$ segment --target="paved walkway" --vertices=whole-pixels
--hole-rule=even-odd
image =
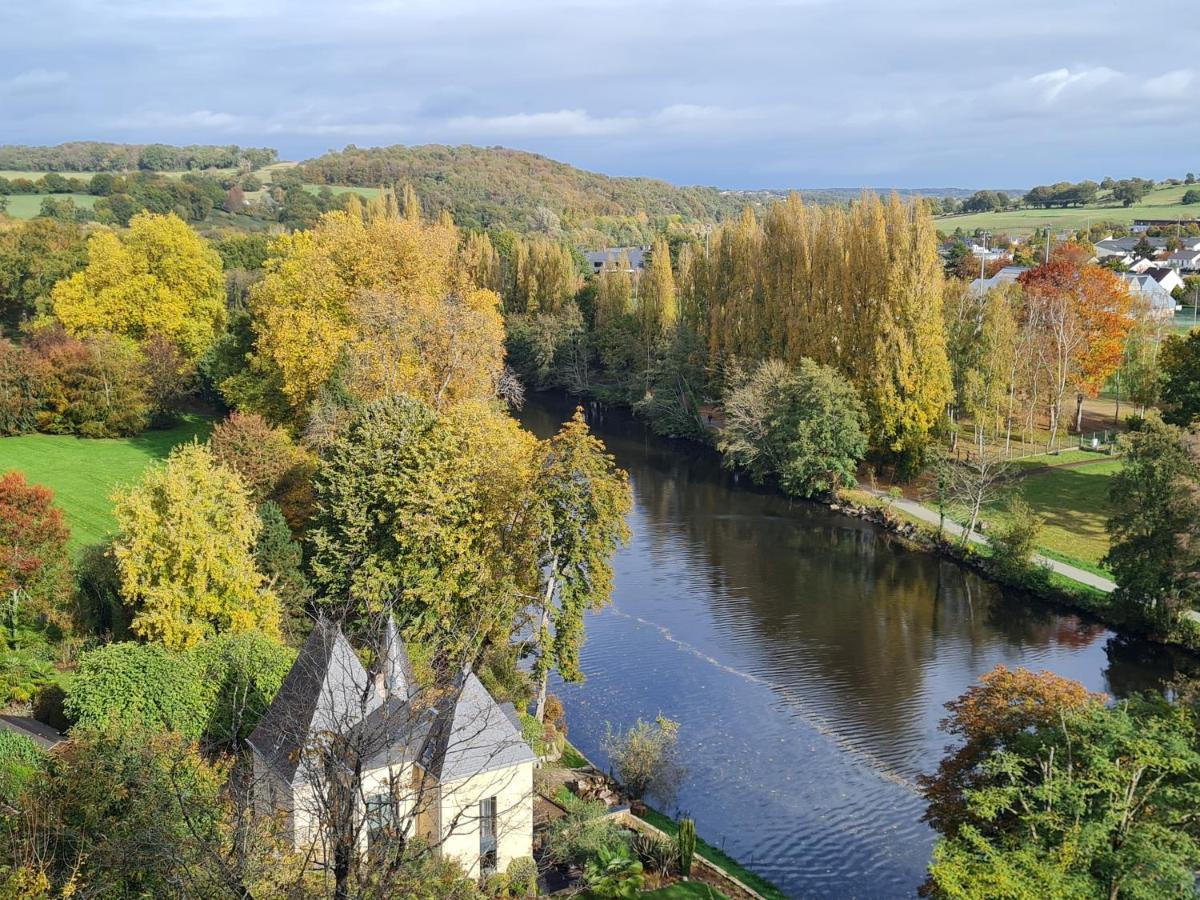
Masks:
[[[1069,564],[1036,554],[1033,558],[1035,563],[1047,566],[1056,573],[1106,593],[1112,592],[1117,587],[1114,582],[1104,577]],[[900,498],[893,501],[886,492],[859,486],[864,490],[904,511],[916,518],[936,526],[940,520],[937,512],[915,501]],[[966,529],[948,518],[945,521],[945,532],[960,538]],[[987,545],[987,539],[976,531],[968,537],[971,542],[982,545]]]

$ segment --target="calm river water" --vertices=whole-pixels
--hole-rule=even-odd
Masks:
[[[914,778],[934,768],[948,740],[936,729],[946,703],[996,664],[1047,669],[1118,696],[1159,687],[1170,675],[1161,651],[1117,637],[1102,626],[1006,595],[959,566],[901,548],[875,527],[812,504],[792,503],[722,471],[715,454],[690,444],[659,439],[623,412],[595,410],[588,419],[631,478],[636,503],[629,519],[634,539],[617,557],[613,604],[588,618],[583,663],[587,683],[555,687],[565,704],[572,741],[601,766],[608,765],[600,744],[607,722],[621,728],[660,712],[680,722],[680,746],[690,769],[674,805],[696,818],[698,832],[796,897],[913,897],[935,837],[923,823]],[[571,413],[572,403],[542,396],[533,398],[520,418],[538,436],[547,436]]]

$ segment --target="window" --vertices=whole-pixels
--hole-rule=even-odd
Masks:
[[[480,867],[482,876],[497,872],[497,797],[491,797],[481,801],[479,805],[480,829]]]
[[[366,821],[368,840],[371,845],[375,845],[379,842],[385,840],[395,824],[395,807],[390,796],[386,794],[367,796],[365,803],[366,807]]]

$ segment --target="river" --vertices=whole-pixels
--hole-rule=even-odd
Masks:
[[[929,857],[935,834],[919,820],[924,807],[913,784],[917,775],[934,769],[949,739],[937,729],[944,705],[996,664],[1049,670],[1115,696],[1161,687],[1171,674],[1161,650],[1116,635],[1096,623],[1012,596],[951,562],[900,547],[891,536],[871,525],[811,503],[795,503],[723,470],[715,453],[695,445],[658,438],[624,412],[594,408],[588,420],[631,479],[635,504],[629,518],[633,539],[616,557],[612,606],[589,616],[582,662],[586,683],[554,686],[565,705],[571,740],[599,766],[608,766],[601,744],[607,722],[620,729],[660,713],[680,722],[679,743],[689,771],[670,812],[694,816],[699,834],[796,897],[881,898],[914,896]],[[544,395],[532,398],[520,417],[527,428],[545,438],[570,414],[574,404]]]

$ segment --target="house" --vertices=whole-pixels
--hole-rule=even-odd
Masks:
[[[1130,292],[1136,299],[1140,299],[1149,303],[1151,315],[1157,318],[1166,318],[1174,316],[1177,304],[1170,292],[1166,290],[1149,274],[1123,273],[1118,273],[1127,286]]]
[[[1179,250],[1170,254],[1166,260],[1166,265],[1172,268],[1187,271],[1195,271],[1200,270],[1200,251],[1196,250]]]
[[[1146,241],[1150,248],[1157,250],[1165,249],[1167,243],[1166,239],[1158,237],[1140,236],[1138,237],[1108,238],[1096,242],[1094,246],[1097,258],[1101,260],[1109,256],[1121,256],[1132,255],[1142,240]]]
[[[1029,270],[1029,266],[1013,265],[1002,267],[993,277],[985,279],[976,279],[972,282],[970,287],[972,291],[983,293],[999,285],[1015,283],[1022,273]]]
[[[1172,293],[1175,289],[1184,287],[1185,283],[1178,270],[1170,267],[1147,267],[1140,273],[1152,277],[1167,293]]]
[[[631,274],[639,272],[644,269],[650,253],[650,246],[641,247],[615,248],[592,252],[588,252],[586,256],[589,266],[593,274],[599,274],[604,271],[617,269],[620,265],[622,258],[626,259],[628,264],[623,271]]]
[[[353,817],[342,817],[339,835],[351,834],[362,854],[379,845],[396,845],[413,838],[425,839],[440,855],[456,858],[473,878],[505,870],[512,859],[532,854],[534,754],[522,737],[518,716],[510,704],[499,705],[471,671],[460,673],[449,685],[418,685],[406,650],[390,615],[384,624],[372,672],[368,673],[337,624],[318,621],[271,704],[248,740],[252,752],[255,806],[261,814],[279,815],[294,847],[321,862],[331,858],[336,805],[332,800],[347,776],[330,773],[362,772],[358,783],[352,786]]]

